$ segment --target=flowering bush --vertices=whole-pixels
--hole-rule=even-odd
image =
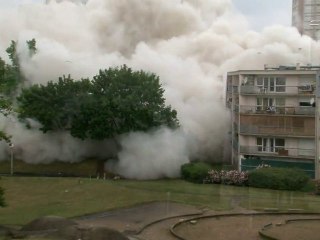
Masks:
[[[213,183],[220,184],[221,182],[221,180],[220,171],[215,170],[211,170],[209,171],[208,172],[208,176],[204,179],[204,183]]]
[[[237,185],[246,185],[248,181],[248,173],[246,172],[240,172],[235,170],[227,171],[224,170],[220,171],[214,170],[210,170],[207,177],[204,181],[204,183],[214,183],[218,184]]]

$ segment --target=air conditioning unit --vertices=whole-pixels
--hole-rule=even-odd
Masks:
[[[302,85],[304,86],[299,86],[299,91],[303,92],[306,91],[312,91],[313,90],[313,86],[311,85]]]

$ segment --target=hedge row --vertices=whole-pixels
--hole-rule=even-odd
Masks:
[[[249,172],[248,185],[254,187],[274,189],[285,190],[299,190],[303,188],[310,180],[306,173],[299,169],[285,168],[262,168]]]
[[[188,181],[196,183],[203,183],[203,180],[207,177],[208,173],[211,168],[211,165],[201,162],[195,162],[191,163],[188,163],[181,166],[181,174],[182,178]]]
[[[299,190],[303,188],[310,180],[306,173],[299,169],[285,168],[281,168],[261,167],[249,172],[241,172],[234,170],[228,171],[224,171],[212,170],[210,165],[205,163],[198,162],[196,163],[192,163],[184,164],[181,168],[181,172],[182,178],[188,181],[199,183],[214,183],[218,184],[239,185],[247,185],[253,187],[274,189],[285,190]],[[320,188],[320,182],[319,184],[319,190]]]

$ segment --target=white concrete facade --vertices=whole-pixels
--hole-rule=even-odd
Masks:
[[[319,72],[307,66],[302,68],[270,69],[261,70],[257,71],[253,70],[230,72],[227,75],[227,85],[226,102],[231,111],[232,119],[231,130],[232,138],[232,164],[237,165],[240,170],[247,170],[253,167],[254,163],[275,163],[275,165],[300,167],[308,173],[311,177],[320,178],[319,161],[319,129],[319,107],[320,103],[318,93],[320,90],[316,83],[319,77]]]

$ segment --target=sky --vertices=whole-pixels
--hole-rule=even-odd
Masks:
[[[244,14],[247,18],[250,25],[250,28],[256,31],[261,31],[264,27],[277,24],[288,26],[292,25],[291,24],[291,6],[292,0],[232,0],[237,10]],[[44,0],[0,0],[0,8],[10,7],[18,5],[18,4],[34,2],[44,2]]]
[[[278,24],[287,26],[291,26],[291,16],[292,0],[232,0],[236,8],[247,17],[250,26],[253,30],[260,31],[266,26]]]

